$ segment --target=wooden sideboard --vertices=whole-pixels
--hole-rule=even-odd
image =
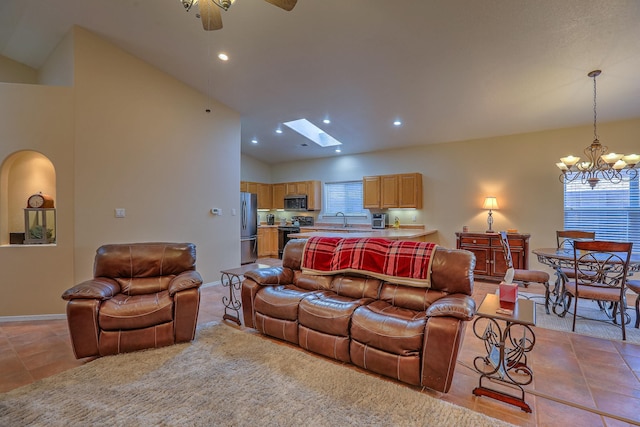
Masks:
[[[501,281],[506,272],[506,264],[504,259],[504,255],[500,241],[500,235],[497,233],[473,232],[456,232],[456,248],[471,251],[476,257],[476,266],[474,270],[474,278],[490,281]],[[508,239],[515,269],[528,269],[529,263],[529,242],[530,234],[508,233]]]

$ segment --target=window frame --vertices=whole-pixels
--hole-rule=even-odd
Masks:
[[[364,208],[364,193],[362,180],[346,180],[342,181],[325,182],[324,185],[323,197],[324,199],[322,216],[329,217],[336,216],[337,212],[342,212],[347,218],[368,218],[369,214],[368,210]],[[330,200],[330,198],[334,193],[331,187],[339,185],[352,185],[359,186],[359,198],[353,201],[347,200],[347,203],[352,207],[345,206],[335,212],[331,211],[334,210],[333,205],[340,202]],[[345,189],[344,192],[348,199],[349,194],[349,189]],[[355,210],[356,206],[359,210]]]

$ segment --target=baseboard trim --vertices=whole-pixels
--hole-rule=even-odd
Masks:
[[[66,314],[47,314],[43,315],[32,315],[10,316],[0,316],[0,323],[14,322],[35,321],[61,320],[66,320]]]

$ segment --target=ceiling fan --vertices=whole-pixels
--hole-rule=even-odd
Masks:
[[[221,9],[227,11],[236,0],[179,0],[187,12],[195,5],[198,4],[198,16],[202,19],[203,28],[208,31],[221,29],[223,26],[222,24]],[[296,4],[298,0],[264,0],[269,3],[288,11],[292,10]]]

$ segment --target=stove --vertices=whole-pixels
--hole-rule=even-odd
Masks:
[[[278,226],[278,255],[280,259],[282,259],[283,251],[286,244],[290,239],[289,234],[298,233],[300,232],[300,226],[311,226],[315,223],[313,217],[309,216],[293,216],[291,219],[292,223],[297,223],[300,225],[292,225]]]

